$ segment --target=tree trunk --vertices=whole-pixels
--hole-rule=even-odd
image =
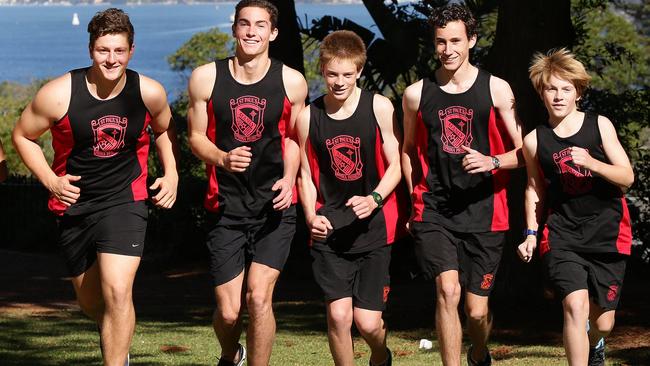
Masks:
[[[279,33],[277,38],[270,44],[270,55],[275,58],[280,60],[288,66],[293,68],[304,74],[303,53],[301,37],[298,25],[294,0],[270,0],[279,10],[278,27]]]
[[[546,52],[552,48],[569,47],[573,44],[575,37],[570,15],[571,5],[569,0],[502,0],[499,5],[496,36],[483,66],[493,74],[509,82],[515,95],[517,112],[525,134],[547,120],[547,112],[528,77],[528,70],[533,55],[537,52]],[[543,292],[540,263],[538,252],[532,265],[521,262],[515,252],[516,248],[523,240],[524,219],[523,200],[526,181],[526,173],[524,169],[513,172],[508,194],[511,229],[508,233],[500,268],[495,292],[505,296],[499,303],[508,302],[514,300],[520,303],[540,300]]]
[[[571,5],[569,0],[502,0],[499,5],[497,27],[495,39],[487,57],[485,68],[495,75],[504,79],[510,83],[517,101],[517,110],[527,132],[546,119],[546,112],[528,77],[528,68],[535,52],[545,52],[553,48],[566,47],[571,47],[575,37],[570,15]]]

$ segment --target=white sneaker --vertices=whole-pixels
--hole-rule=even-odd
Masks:
[[[222,359],[217,363],[217,366],[243,366],[245,363],[246,357],[247,355],[245,347],[240,344],[237,345],[239,346],[238,353],[239,357],[239,361],[236,363]]]
[[[239,362],[236,363],[235,366],[244,366],[247,354],[246,349],[243,345],[239,344],[239,358],[240,356]]]

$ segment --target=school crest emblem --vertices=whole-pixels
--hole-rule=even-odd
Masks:
[[[464,154],[466,153],[461,146],[469,146],[473,140],[472,131],[473,110],[460,106],[452,106],[438,111],[439,117],[442,127],[441,139],[443,144],[443,151],[452,154]]]
[[[494,275],[489,273],[483,275],[483,280],[482,280],[480,288],[483,290],[487,290],[491,288],[493,282],[494,276]]]
[[[113,115],[108,115],[91,121],[91,125],[94,137],[93,150],[94,155],[101,158],[106,158],[114,156],[118,154],[121,148],[125,147],[125,136],[128,123],[128,119],[125,117],[121,117]]]
[[[618,285],[611,285],[610,287],[609,285],[609,290],[607,296],[607,300],[610,302],[612,302],[616,300],[618,293]]]
[[[388,301],[388,296],[390,292],[390,286],[384,286],[383,289],[383,294],[382,298],[384,304],[385,303]]]
[[[362,171],[363,163],[360,154],[360,148],[361,142],[359,137],[354,137],[347,135],[340,135],[330,139],[326,139],[326,146],[329,152],[331,163],[331,167],[338,179],[345,181],[353,181],[359,179],[362,175]]]
[[[267,101],[254,96],[247,96],[249,95],[230,100],[230,106],[232,113],[232,123],[231,127],[234,134],[235,139],[241,142],[254,142],[261,138],[264,127],[264,113]]]
[[[590,170],[577,166],[573,161],[571,155],[571,148],[566,148],[553,154],[553,159],[561,178],[562,188],[565,193],[573,195],[585,193],[592,188],[592,174]]]

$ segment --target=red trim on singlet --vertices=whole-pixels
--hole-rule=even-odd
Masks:
[[[136,155],[141,171],[140,175],[131,183],[131,187],[134,201],[141,201],[148,198],[147,186],[148,164],[147,165],[150,141],[150,137],[147,130],[152,118],[148,111],[145,116],[145,121],[136,145]]]
[[[55,154],[52,169],[57,176],[62,176],[67,175],[66,164],[74,146],[74,138],[70,123],[69,116],[66,114],[59,122],[52,126],[51,130],[52,136],[52,146]],[[50,194],[48,201],[48,207],[50,211],[59,216],[63,215],[67,208],[67,206]]]
[[[398,206],[395,191],[393,191],[383,200],[384,204],[381,209],[384,215],[387,244],[391,244],[395,241],[398,228]],[[375,156],[375,162],[379,179],[382,179],[386,171],[388,164],[382,148],[382,141],[380,131],[378,127],[376,127]]]
[[[540,256],[542,256],[550,250],[550,246],[548,238],[549,236],[549,232],[548,225],[544,225],[544,228],[542,232],[542,237],[541,237],[539,250],[540,252]]]
[[[282,114],[280,119],[278,122],[278,129],[281,136],[281,143],[283,162],[285,159],[285,139],[289,130],[291,114],[292,105],[289,99],[285,95]],[[298,201],[298,194],[296,184],[292,188],[292,204],[296,204]]]
[[[509,173],[505,170],[492,170],[493,186],[493,206],[491,231],[503,231],[509,228],[507,197],[507,193],[506,189],[509,181]],[[488,125],[488,130],[490,153],[491,156],[502,154],[506,152],[506,144],[511,143],[503,122],[496,114],[494,107],[491,107]]]
[[[622,215],[621,220],[619,224],[619,232],[616,243],[616,246],[619,253],[628,255],[632,253],[631,252],[632,237],[629,211],[626,202],[625,197],[621,197],[622,211]]]
[[[315,210],[318,210],[324,205],[322,197],[320,193],[320,169],[317,155],[312,146],[308,138],[306,144],[306,151],[313,183],[314,183],[317,193],[317,199],[315,205]]]
[[[317,195],[315,205],[315,210],[317,211],[324,205],[322,197],[320,193],[320,168],[318,160],[318,157],[311,144],[309,138],[307,138],[306,145],[306,151],[311,175],[316,191]],[[311,247],[313,244],[313,239],[310,237],[307,244]]]
[[[217,211],[219,207],[218,195],[219,191],[219,186],[216,175],[216,166],[206,163],[206,172],[208,179],[208,186],[204,203],[205,208],[210,211]],[[212,100],[210,100],[206,108],[208,119],[208,125],[206,131],[206,136],[212,143],[216,144],[216,121],[215,119]]]
[[[412,196],[413,207],[412,220],[415,221],[422,221],[424,206],[422,195],[430,190],[427,184],[426,179],[429,173],[428,154],[428,132],[423,120],[421,111],[418,111],[415,135],[415,147],[422,171],[422,172],[419,182],[411,182],[414,184]],[[411,163],[412,167],[415,163]]]

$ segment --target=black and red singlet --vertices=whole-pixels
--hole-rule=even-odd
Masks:
[[[116,96],[108,100],[99,100],[90,94],[86,81],[87,68],[71,71],[71,98],[67,114],[51,127],[54,152],[53,170],[58,177],[67,174],[82,176],[80,180],[72,184],[80,188],[80,196],[76,203],[68,207],[52,196],[48,202],[49,209],[59,215],[74,215],[85,214],[123,203],[143,200],[147,198],[147,161],[150,139],[146,129],[152,118],[142,99],[139,74],[131,70],[126,69],[126,82],[122,91]]]
[[[595,175],[589,170],[574,164],[570,151],[572,146],[585,148],[593,158],[602,162],[609,163],[602,146],[602,142],[598,122],[598,114],[585,113],[581,128],[572,136],[564,138],[557,136],[547,124],[536,127],[537,141],[537,157],[541,167],[542,178],[546,181],[546,207],[549,211],[547,221],[542,231],[540,249],[541,255],[553,249],[560,249],[578,252],[615,252],[623,254],[630,254],[632,238],[629,213],[623,193],[618,187]]]
[[[282,75],[283,63],[272,58],[269,70],[261,80],[252,84],[241,84],[234,79],[229,68],[230,58],[216,61],[216,81],[207,107],[208,119],[207,137],[220,149],[225,152],[241,146],[251,146],[252,158],[250,166],[243,173],[232,173],[212,165],[207,165],[207,172],[209,183],[204,203],[206,209],[233,217],[257,217],[272,209],[272,201],[276,192],[271,190],[273,184],[284,175],[284,139],[288,132],[292,106],[285,90]],[[293,200],[295,204],[297,196],[294,191]]]
[[[382,149],[382,137],[373,109],[374,94],[362,89],[356,111],[349,117],[342,120],[335,120],[327,115],[324,103],[324,97],[320,97],[310,105],[310,117],[309,134],[306,148],[313,181],[317,191],[316,213],[328,218],[334,227],[334,234],[324,242],[313,241],[314,249],[352,253],[365,252],[394,242],[399,231],[398,203],[394,192],[384,199],[383,207],[375,210],[369,218],[358,220],[352,209],[344,205],[353,196],[367,196],[374,190],[383,176],[388,165]]]
[[[480,69],[477,78],[471,87],[463,93],[451,94],[444,91],[437,83],[435,77],[424,78],[416,125],[416,149],[419,160],[412,164],[419,164],[422,174],[421,180],[414,183],[412,220],[417,221],[432,222],[440,224],[449,229],[460,232],[478,232],[503,231],[509,229],[506,190],[509,174],[503,170],[474,174],[469,174],[463,169],[462,160],[466,153],[461,146],[467,146],[488,156],[501,154],[509,150],[511,142],[503,123],[494,107],[490,90],[490,74]]]

